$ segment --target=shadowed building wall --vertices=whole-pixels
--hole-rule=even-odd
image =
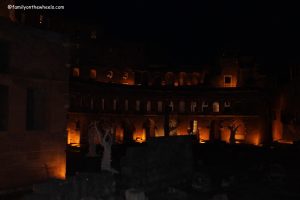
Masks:
[[[0,82],[1,104],[0,108],[1,112],[0,119],[0,161],[1,165],[0,174],[0,189],[15,187],[46,179],[52,177],[61,178],[65,178],[66,113],[68,98],[68,89],[66,61],[67,52],[63,44],[63,40],[60,35],[14,24],[4,20],[0,20],[0,42],[2,55],[1,59]]]

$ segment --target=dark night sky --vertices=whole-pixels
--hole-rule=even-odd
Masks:
[[[296,5],[288,4],[284,1],[280,2],[264,3],[255,0],[249,1],[232,0],[222,1],[209,0],[197,1],[178,1],[174,0],[156,1],[141,0],[77,1],[79,2],[65,0],[65,17],[82,20],[90,20],[92,19],[105,29],[105,32],[117,38],[157,43],[170,49],[175,50],[177,55],[186,54],[192,54],[198,57],[205,57],[212,54],[215,54],[225,48],[239,49],[242,54],[255,54],[264,58],[277,59],[276,63],[284,62],[285,59],[291,57],[297,57],[299,45],[299,31],[298,29],[300,16]]]

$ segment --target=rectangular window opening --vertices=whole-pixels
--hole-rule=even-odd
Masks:
[[[27,101],[26,120],[26,126],[27,130],[43,130],[45,127],[46,107],[46,98],[45,91],[41,89],[35,89],[29,88],[31,89],[27,89]]]

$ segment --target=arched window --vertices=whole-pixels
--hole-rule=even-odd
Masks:
[[[129,105],[127,98],[125,101],[125,111],[128,111],[128,103]]]
[[[141,72],[137,72],[139,71],[135,72],[134,71],[134,75],[135,85],[141,85],[142,83],[142,76]]]
[[[200,78],[200,74],[197,72],[193,72],[192,75],[192,85],[198,85],[200,81],[199,82]]]
[[[113,79],[114,73],[112,70],[110,70],[106,72],[106,78],[110,80]]]
[[[90,69],[90,79],[91,79],[95,80],[97,76],[97,72],[96,69]]]
[[[158,112],[162,112],[162,101],[158,101],[157,104],[157,108]]]
[[[165,77],[166,85],[171,86],[175,85],[174,84],[174,74],[171,72],[167,72],[165,75]]]
[[[151,112],[151,101],[147,101],[147,103],[146,108],[147,112]]]
[[[207,101],[203,101],[202,103],[202,107],[201,108],[203,113],[206,109],[207,107],[208,109],[208,102]]]
[[[75,77],[79,77],[80,75],[80,71],[79,67],[74,67],[72,71],[72,76]]]
[[[224,75],[224,87],[232,87],[232,75]]]
[[[179,75],[179,85],[182,86],[186,85],[186,81],[187,75],[185,72],[180,72]]]
[[[170,111],[173,112],[174,110],[174,104],[172,100],[169,104]]]
[[[224,103],[224,107],[230,107],[230,101],[226,100]]]
[[[191,104],[191,112],[196,112],[197,103],[194,101],[192,101]]]
[[[113,111],[116,111],[117,109],[117,100],[115,98],[113,101]]]
[[[213,112],[219,112],[220,109],[218,108],[220,107],[218,102],[214,102],[213,105]]]
[[[140,111],[140,101],[138,99],[136,102],[136,111]]]
[[[179,104],[179,112],[185,112],[185,102],[184,101],[180,101]]]
[[[104,112],[105,106],[105,101],[103,97],[101,100],[101,108]]]

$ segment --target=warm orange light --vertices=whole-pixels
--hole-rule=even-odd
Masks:
[[[261,133],[258,132],[254,133],[249,136],[248,137],[247,142],[254,145],[259,145],[260,143],[260,134]]]
[[[284,144],[293,144],[293,141],[291,140],[285,140],[281,139],[276,141],[279,143]]]
[[[72,146],[76,146],[79,147],[80,145],[80,131],[75,129],[69,128],[67,129],[68,133],[68,144]]]
[[[204,142],[209,141],[209,129],[207,128],[200,128],[200,135],[199,142],[202,143],[206,143]]]
[[[97,77],[97,73],[96,69],[91,69],[90,72],[90,78],[92,79],[96,79]]]
[[[60,154],[62,155],[58,155],[60,156],[56,158],[53,164],[55,163],[55,167],[53,167],[53,171],[51,170],[53,172],[49,172],[51,173],[51,177],[53,178],[60,179],[64,180],[66,177],[66,158],[64,154]]]
[[[124,136],[123,129],[117,127],[116,130],[116,142],[119,143],[123,143],[124,139]]]
[[[235,137],[236,140],[245,140],[245,135],[243,134],[236,134]]]
[[[134,85],[134,78],[131,72],[124,72],[122,75],[121,80],[120,78],[120,83],[126,85]],[[138,83],[137,85],[139,85]]]
[[[146,141],[146,135],[144,129],[143,131],[139,131],[134,133],[133,136],[133,140],[138,143],[142,143]]]
[[[276,141],[282,139],[283,133],[283,127],[280,117],[280,110],[277,110],[276,112],[275,110],[276,120],[273,120],[272,127],[272,132],[273,140]]]
[[[222,128],[221,135],[221,140],[226,142],[227,143],[231,142],[229,141],[230,139],[230,130],[226,128],[224,128],[223,130]]]
[[[65,162],[60,165],[58,167],[56,171],[54,176],[55,178],[64,180],[66,177],[66,167]]]
[[[74,77],[79,77],[80,75],[80,69],[78,67],[74,67],[76,68],[73,68],[72,75]]]
[[[224,87],[236,87],[237,85],[237,78],[236,74],[232,74],[228,75],[224,75],[223,79],[221,79],[222,83],[219,84],[221,85],[223,84]]]

